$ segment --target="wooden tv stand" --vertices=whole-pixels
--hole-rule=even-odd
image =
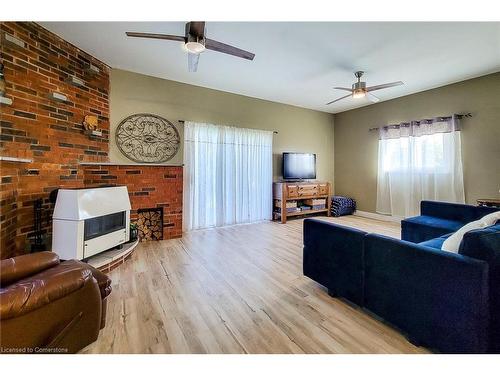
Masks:
[[[329,182],[275,182],[273,185],[273,219],[277,220],[280,219],[282,223],[286,223],[288,217],[314,214],[319,213],[325,213],[330,216],[331,201],[330,197],[331,193],[331,186]],[[289,202],[295,201],[299,204],[312,199],[320,200],[325,199],[325,209],[314,209],[303,211],[287,212],[286,204]]]

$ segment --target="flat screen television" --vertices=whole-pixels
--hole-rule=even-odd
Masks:
[[[304,153],[294,153],[285,152],[283,155],[283,179],[288,180],[315,179],[316,177],[316,154]]]

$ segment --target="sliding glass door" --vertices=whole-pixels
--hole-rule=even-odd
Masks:
[[[266,131],[198,123],[186,122],[184,132],[185,143],[184,148],[184,229],[189,230],[253,222],[271,219],[272,207],[272,132]]]

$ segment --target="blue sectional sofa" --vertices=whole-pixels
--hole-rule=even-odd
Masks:
[[[402,224],[403,238],[424,239],[419,243],[396,239],[345,227],[324,221],[312,219],[304,219],[304,246],[303,273],[327,288],[330,295],[344,298],[370,311],[405,333],[411,342],[443,353],[500,353],[500,222],[488,228],[470,231],[464,237],[458,254],[447,252],[440,249],[442,243],[457,227],[451,230],[444,228],[451,221],[463,223],[460,213],[473,220],[496,209],[481,210],[477,207],[436,202],[422,202],[424,219],[408,218],[412,232]],[[433,219],[439,223],[435,232],[430,225]],[[429,238],[429,233],[436,233],[437,238]]]
[[[446,234],[452,233],[468,223],[477,220],[490,213],[497,211],[498,209],[490,207],[484,207],[461,204],[431,201],[421,201],[420,208],[421,215],[403,220],[401,222],[401,239],[408,241],[418,243],[436,238]]]

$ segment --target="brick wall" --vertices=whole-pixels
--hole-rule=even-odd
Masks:
[[[18,172],[16,167],[10,163],[4,165],[4,163],[0,162],[1,181],[0,202],[0,255],[4,255],[14,254],[16,250],[17,215],[17,196]]]
[[[28,163],[0,161],[1,186],[0,191],[0,259],[29,252],[30,239],[33,235],[33,202],[40,197],[43,201],[43,233],[50,238],[53,206],[49,200],[49,193],[56,188],[94,186],[106,184],[128,185],[132,207],[132,219],[135,220],[138,208],[163,207],[164,217],[163,239],[182,236],[182,167],[158,166],[120,166],[116,165],[80,166],[80,162],[108,162],[109,140],[109,70],[106,65],[38,25],[30,22],[0,22],[0,32],[9,34],[24,42],[25,48],[2,42],[0,50],[5,68],[6,96],[14,101],[11,106],[1,105],[0,110],[0,155],[33,160]],[[98,115],[99,128],[103,131],[103,137],[93,137],[86,134],[82,126],[84,115]],[[57,102],[47,98],[52,91],[67,95],[68,102]],[[71,75],[84,81],[84,87],[76,87],[66,82]],[[98,74],[90,74],[85,71],[90,63],[96,66],[101,70]]]
[[[29,239],[33,232],[33,201],[38,198],[44,199],[44,231],[49,234],[51,223],[45,219],[50,218],[52,208],[47,195],[56,187],[83,187],[83,171],[78,167],[81,161],[108,161],[109,139],[109,70],[106,65],[38,25],[30,22],[0,22],[0,31],[14,36],[24,42],[24,48],[2,41],[0,50],[5,68],[6,96],[14,101],[11,106],[1,105],[0,110],[0,147],[1,155],[32,159],[32,163],[23,164],[1,161],[0,222],[0,259],[25,252],[29,246]],[[99,128],[103,130],[103,137],[89,137],[84,131],[82,124],[84,115],[98,115]],[[67,96],[68,102],[57,102],[47,98],[51,92],[58,92]],[[65,82],[69,76],[75,76],[84,81],[84,87],[77,87]],[[101,70],[98,74],[88,74],[85,70],[90,62]]]
[[[137,216],[137,210],[143,208],[148,208],[163,207],[163,239],[182,237],[182,221],[183,171],[182,167],[167,166],[121,165],[101,165],[99,166],[83,166],[84,176],[84,182],[86,186],[118,185],[125,185],[128,187],[130,199],[132,207],[131,216],[132,221],[136,220]]]

